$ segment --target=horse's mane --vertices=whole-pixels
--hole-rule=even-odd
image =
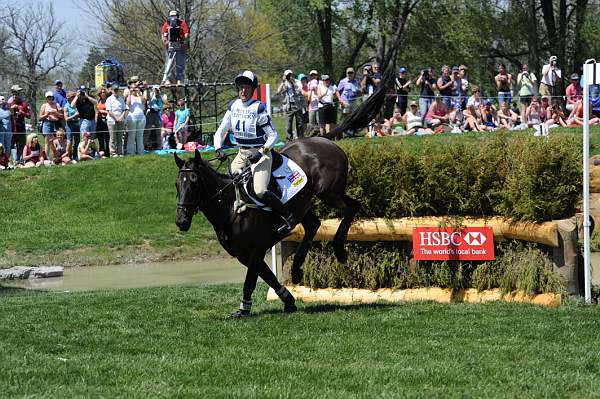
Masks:
[[[191,157],[186,162],[186,167],[195,170],[206,170],[212,177],[217,178],[221,180],[226,180],[228,181],[232,179],[228,174],[224,174],[217,171],[219,170],[214,169],[212,165],[202,157]]]

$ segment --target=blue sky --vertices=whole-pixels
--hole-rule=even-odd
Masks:
[[[73,42],[74,47],[72,53],[72,60],[77,67],[81,66],[85,60],[89,47],[85,40],[90,40],[99,32],[98,23],[92,23],[93,19],[80,9],[86,4],[82,1],[66,0],[50,0],[54,7],[56,19],[63,22],[67,28],[74,27],[75,34],[69,35]],[[91,32],[91,34],[82,34],[82,32]],[[33,3],[42,2],[37,0]],[[73,32],[69,28],[68,32]]]

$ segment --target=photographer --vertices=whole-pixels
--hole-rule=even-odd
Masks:
[[[146,147],[152,150],[162,148],[161,130],[162,124],[161,118],[166,100],[166,95],[161,94],[160,86],[154,85],[151,90],[148,99],[148,104],[146,114],[146,129],[149,130],[147,135],[145,135],[146,141]]]
[[[282,105],[282,109],[286,117],[286,140],[290,141],[295,138],[304,137],[304,125],[302,113],[304,102],[304,98],[302,94],[302,88],[295,78],[292,70],[289,69],[284,71],[282,81],[277,90],[278,95],[283,96]],[[296,137],[295,137],[292,126],[292,122],[295,117],[296,133]]]
[[[552,55],[549,59],[549,63],[543,66],[542,71],[542,76],[539,91],[540,96],[546,96],[553,97],[559,95],[556,91],[556,87],[562,77],[562,73],[561,69],[557,65],[557,57]]]
[[[534,95],[537,95],[537,79],[534,73],[529,71],[528,64],[522,64],[522,71],[518,74],[517,79],[517,85],[519,88],[519,94],[520,100],[522,107],[521,115],[525,115],[526,108],[531,104],[531,101]]]
[[[177,85],[182,84],[185,67],[186,51],[186,45],[185,41],[189,36],[189,28],[185,20],[181,19],[177,10],[170,10],[168,18],[163,25],[161,31],[161,38],[166,50],[165,54],[167,63],[173,55],[176,66],[176,75]],[[168,77],[167,83],[170,83],[172,75]]]
[[[376,82],[375,82],[373,70],[371,65],[365,65],[363,69],[363,76],[360,82],[360,86],[363,93],[363,99],[366,100],[374,91],[376,86]]]
[[[86,86],[81,85],[73,100],[71,102],[71,106],[77,109],[79,114],[80,126],[80,132],[90,132],[95,140],[95,132],[96,128],[95,119],[96,112],[95,111],[95,105],[97,104],[97,100],[89,96]]]
[[[422,117],[424,118],[433,102],[434,96],[435,95],[434,91],[436,88],[436,81],[432,74],[432,67],[428,67],[423,69],[422,68],[419,78],[416,80],[415,85],[420,88],[419,110]]]

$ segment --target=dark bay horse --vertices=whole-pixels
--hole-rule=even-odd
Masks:
[[[285,237],[276,231],[281,224],[281,218],[274,213],[251,208],[238,215],[234,210],[235,192],[230,176],[217,173],[196,151],[195,157],[183,161],[175,153],[175,161],[179,169],[176,185],[179,202],[178,202],[176,223],[182,232],[189,230],[194,214],[200,210],[213,226],[220,243],[227,252],[247,267],[241,310],[247,303],[248,315],[251,304],[251,297],[259,276],[276,292],[285,304],[284,311],[296,311],[295,299],[279,282],[264,260],[267,250]],[[306,173],[308,181],[304,188],[285,205],[305,229],[305,236],[296,251],[292,267],[292,281],[297,284],[302,278],[301,268],[314,237],[320,225],[320,221],[313,210],[312,197],[317,195],[326,205],[342,210],[343,218],[333,240],[333,247],[337,260],[345,264],[347,257],[344,244],[353,219],[359,207],[359,202],[345,194],[348,171],[348,160],[344,151],[328,139],[316,137],[297,140],[285,146],[281,152],[297,163]],[[231,316],[241,316],[239,311]]]

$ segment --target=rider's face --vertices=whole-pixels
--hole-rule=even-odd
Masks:
[[[250,97],[250,94],[252,89],[251,85],[247,84],[241,84],[238,89],[239,91],[239,96],[243,101],[247,101]]]

